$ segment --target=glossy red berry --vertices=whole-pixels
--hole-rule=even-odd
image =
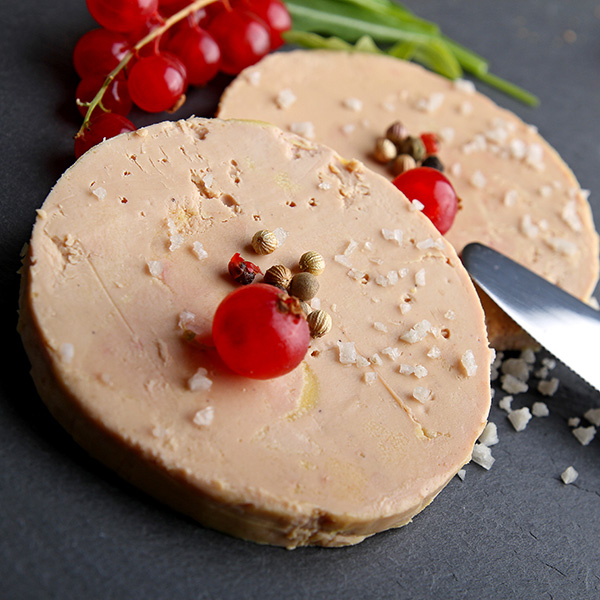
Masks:
[[[257,283],[236,289],[221,302],[214,316],[212,331],[213,341],[220,357],[231,370],[242,376],[258,379],[269,379],[283,375],[291,371],[301,363],[308,349],[310,342],[309,327],[298,300],[275,287],[265,284]]]
[[[130,49],[130,45],[126,37],[120,33],[110,31],[100,28],[87,31],[76,43],[73,53],[73,63],[76,71],[80,78],[95,75],[106,76],[115,68]]]
[[[270,33],[268,27],[259,19],[249,12],[241,10],[230,11],[226,10],[217,14],[209,23],[208,30],[217,42],[221,50],[221,69],[224,73],[235,75],[245,68],[257,62],[269,52],[271,47]]]
[[[83,134],[75,138],[75,155],[77,158],[89,149],[102,141],[113,137],[121,133],[132,131],[136,129],[133,123],[121,115],[108,112],[99,115],[91,120],[88,128],[84,130]]]
[[[449,180],[439,171],[430,167],[417,167],[402,173],[393,180],[394,185],[411,201],[416,199],[424,205],[423,213],[430,218],[441,234],[445,234],[450,228],[454,220],[458,206],[458,199],[455,191]]]
[[[429,154],[437,154],[439,150],[439,144],[437,135],[433,133],[429,132],[424,132],[426,133],[422,133],[420,137],[424,144],[426,153]]]
[[[271,50],[275,49],[283,45],[284,41],[281,34],[292,28],[292,20],[289,12],[284,3],[280,0],[237,0],[234,6],[242,6],[262,20],[269,28],[271,40]]]
[[[221,53],[219,46],[211,34],[200,28],[195,27],[183,29],[173,36],[167,45],[167,50],[177,56],[185,65],[189,84],[199,86],[207,83],[214,78],[220,69]]]
[[[262,272],[258,266],[250,262],[243,259],[239,253],[235,253],[228,264],[228,271],[234,281],[243,285],[247,285],[253,282],[257,274],[261,274]]]
[[[104,93],[101,103],[105,110],[125,116],[131,111],[132,103],[128,90],[128,83],[123,79],[115,79],[110,84]],[[84,103],[92,101],[104,83],[105,79],[101,76],[90,76],[81,80],[76,90],[76,98],[79,102]],[[77,106],[80,113],[85,116],[89,108],[78,103]],[[102,108],[97,107],[92,115],[102,112]]]
[[[158,0],[86,0],[88,9],[92,17],[102,26],[112,31],[125,32],[132,31],[142,26],[153,15],[158,11]]]
[[[166,111],[174,107],[186,90],[187,86],[186,71],[184,66],[178,58],[170,54],[162,53],[139,58],[132,67],[128,79],[130,96],[133,102],[144,111],[154,113]]]

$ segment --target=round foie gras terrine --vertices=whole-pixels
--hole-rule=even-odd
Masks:
[[[105,141],[81,157],[60,179],[38,213],[24,269],[19,326],[39,393],[53,414],[86,450],[142,489],[207,526],[250,540],[293,548],[304,545],[339,546],[353,544],[379,531],[406,524],[434,498],[467,461],[485,424],[490,406],[489,355],[482,306],[454,250],[390,182],[356,162],[346,162],[330,149],[263,123],[194,119],[162,123]],[[225,297],[239,286],[228,275],[228,262],[237,252],[264,271],[276,263],[296,271],[300,255],[309,250],[319,252],[326,262],[317,297],[310,302],[331,314],[332,330],[313,341],[302,363],[286,375],[266,380],[241,377],[226,369],[209,343],[214,312]],[[256,230],[278,231],[279,245],[271,255],[254,254],[250,243]]]
[[[392,166],[374,159],[376,142],[394,122],[401,121],[410,137],[432,132],[439,139],[439,158],[460,199],[458,214],[446,236],[459,254],[467,243],[475,241],[489,245],[583,300],[588,301],[598,278],[598,242],[586,193],[582,191],[572,172],[536,130],[476,91],[470,82],[462,80],[453,82],[430,72],[415,64],[380,55],[334,51],[298,50],[272,54],[240,74],[225,91],[217,115],[222,118],[243,117],[264,120],[330,146],[342,156],[356,159],[390,179],[394,178]],[[498,349],[519,349],[532,344],[532,340],[482,293],[490,344]]]

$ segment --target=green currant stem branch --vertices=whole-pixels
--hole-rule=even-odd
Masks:
[[[126,66],[135,55],[146,45],[157,39],[178,22],[184,19],[197,10],[221,0],[195,0],[187,6],[164,21],[164,23],[149,33],[135,44],[132,49],[128,51],[119,63],[107,76],[103,84],[95,96],[90,102],[85,104],[88,108],[82,124],[79,130],[75,136],[77,138],[83,135],[89,125],[94,109],[99,106],[102,108],[102,100],[106,91],[112,82],[116,77]],[[223,0],[227,6],[229,1]]]

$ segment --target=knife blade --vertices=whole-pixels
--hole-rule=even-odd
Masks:
[[[469,243],[462,251],[463,264],[477,285],[509,316],[547,350],[597,390],[600,390],[600,313],[588,305],[499,252],[479,243]]]

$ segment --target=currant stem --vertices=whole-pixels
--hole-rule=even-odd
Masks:
[[[184,19],[197,10],[221,0],[195,0],[187,6],[164,21],[164,23],[149,33],[135,44],[125,55],[118,64],[106,77],[106,79],[94,98],[89,103],[85,103],[88,107],[84,120],[75,138],[81,137],[89,125],[94,109],[99,106],[102,108],[102,100],[106,91],[112,82],[116,77],[126,66],[135,55],[146,45],[157,39],[175,24]],[[222,0],[228,7],[229,4],[227,0]]]

